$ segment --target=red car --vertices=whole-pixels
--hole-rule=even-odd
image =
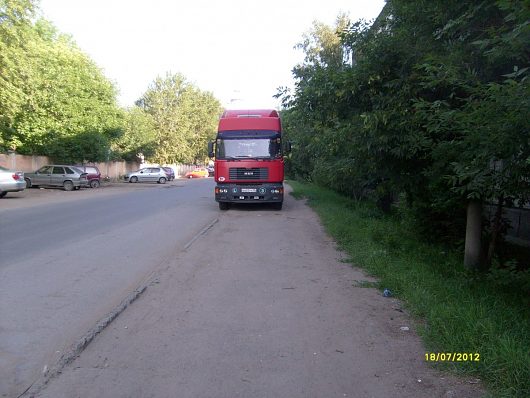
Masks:
[[[207,169],[205,168],[198,168],[194,170],[186,173],[185,176],[187,178],[204,178],[209,176],[209,173]]]
[[[87,175],[88,185],[92,188],[96,188],[100,187],[101,174],[99,169],[95,166],[83,165],[75,165],[75,167],[79,169],[83,172],[88,174]]]

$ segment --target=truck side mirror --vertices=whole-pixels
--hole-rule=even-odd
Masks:
[[[214,141],[209,141],[208,144],[208,154],[209,158],[213,158],[214,156]]]

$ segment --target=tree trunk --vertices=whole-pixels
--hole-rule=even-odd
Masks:
[[[466,237],[465,242],[464,264],[466,268],[475,270],[479,268],[481,261],[481,242],[482,220],[482,206],[480,201],[473,200],[468,203],[467,212]]]
[[[498,200],[498,204],[497,205],[492,227],[491,230],[491,234],[485,265],[488,270],[491,265],[495,251],[498,239],[502,226],[502,214],[504,201],[504,197],[505,196],[501,195]]]

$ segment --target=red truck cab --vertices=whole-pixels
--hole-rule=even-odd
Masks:
[[[251,110],[228,110],[223,113],[219,121],[218,133],[215,141],[209,144],[209,156],[214,157],[215,197],[221,210],[227,210],[231,203],[272,203],[276,209],[282,209],[284,190],[283,186],[284,174],[284,164],[282,146],[282,135],[280,118],[277,110],[261,109]]]

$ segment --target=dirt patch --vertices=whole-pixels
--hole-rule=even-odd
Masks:
[[[263,207],[234,206],[230,211],[219,213],[219,221],[184,250],[175,254],[154,284],[95,339],[78,358],[65,368],[38,396],[43,397],[81,396],[86,397],[114,396],[191,397],[418,397],[480,397],[484,392],[475,380],[462,379],[436,371],[424,360],[425,350],[414,329],[414,323],[395,298],[384,297],[379,290],[368,287],[374,280],[360,270],[344,263],[343,255],[321,226],[317,217],[303,202],[287,197],[283,212]]]

